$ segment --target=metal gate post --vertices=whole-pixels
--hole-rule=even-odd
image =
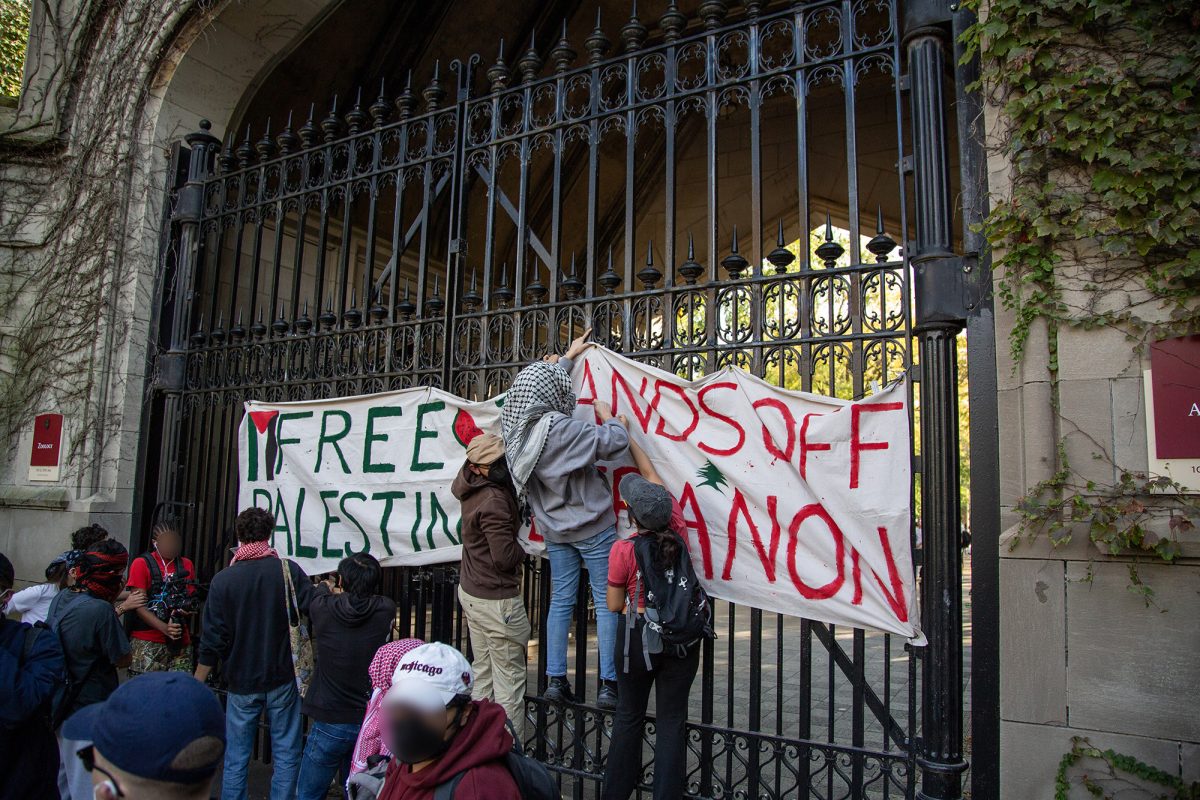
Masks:
[[[171,310],[168,335],[166,351],[159,354],[155,360],[153,389],[163,394],[162,419],[163,443],[156,501],[160,503],[176,499],[182,462],[181,453],[182,407],[195,276],[200,253],[200,223],[203,206],[203,180],[209,176],[214,158],[222,142],[209,133],[211,126],[208,120],[200,120],[200,130],[186,135],[185,140],[190,149],[187,180],[178,190],[176,206],[172,215],[172,222],[178,225],[177,254],[173,285],[164,286],[162,292],[164,307],[169,303]]]
[[[952,202],[950,186],[946,86],[950,9],[945,0],[914,0],[905,8],[905,36],[913,134],[914,212],[915,240],[909,252],[915,275],[916,322],[920,369],[921,490],[923,535],[922,624],[929,643],[922,653],[922,726],[918,762],[923,773],[918,797],[924,800],[956,800],[961,797],[961,775],[967,766],[962,757],[962,637],[957,372],[956,338],[966,322],[962,260],[952,252]]]

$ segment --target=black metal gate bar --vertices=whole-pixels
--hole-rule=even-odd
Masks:
[[[391,102],[383,94],[364,111],[362,101],[291,130],[224,148],[204,132],[189,137],[189,171],[173,193],[174,213],[163,258],[171,339],[158,373],[177,376],[161,382],[149,425],[166,432],[161,468],[144,490],[164,507],[188,510],[189,547],[204,578],[220,567],[237,497],[235,435],[243,401],[325,398],[429,384],[475,399],[502,391],[519,366],[564,344],[589,323],[607,346],[689,378],[735,363],[781,385],[853,398],[909,369],[912,360],[908,255],[932,270],[949,251],[948,225],[931,239],[928,226],[949,208],[930,206],[929,178],[945,171],[948,146],[932,87],[944,70],[944,29],[907,27],[918,196],[916,246],[897,256],[883,218],[908,241],[899,30],[896,0],[821,0],[774,7],[751,1],[738,18],[719,0],[704,0],[694,29],[672,3],[654,26],[632,17],[620,30],[621,53],[610,55],[598,18],[580,66],[565,34],[544,60],[532,43],[513,73],[501,55],[488,68],[481,92],[478,55],[452,63],[453,101],[448,103],[440,64],[419,97],[410,84]],[[930,617],[931,589],[958,582],[957,566],[947,548],[942,564],[926,565],[925,622],[939,655],[892,670],[892,637],[785,617],[722,603],[724,641],[705,645],[690,736],[689,793],[705,797],[914,797],[920,742],[928,797],[954,798],[949,776],[961,754],[959,618],[943,607]],[[945,371],[947,325],[923,312],[922,417],[925,458],[926,532],[939,525],[939,554],[957,517],[957,493],[938,481],[954,467],[953,374]],[[572,797],[590,797],[603,770],[607,716],[587,705],[565,710],[530,696],[535,752],[557,770]],[[400,600],[402,632],[463,643],[453,567],[388,570],[387,589]],[[873,208],[863,208],[861,148],[868,104],[894,131],[894,175],[873,167]],[[537,693],[543,692],[549,569],[527,566],[525,598],[539,639]],[[575,628],[575,686],[584,699],[594,696],[595,641],[590,620],[580,613]],[[859,233],[861,215],[877,213],[876,237],[865,244]],[[829,211],[822,243],[810,249],[815,213]],[[811,194],[844,178],[844,201]],[[827,151],[830,130],[843,132],[841,157]],[[659,212],[663,224],[639,231],[639,221]],[[916,702],[923,685],[922,726],[918,736]],[[909,18],[929,3],[908,3]],[[580,609],[591,595],[581,583]]]
[[[961,774],[967,766],[962,756],[962,632],[956,340],[965,320],[961,259],[953,255],[952,216],[946,100],[944,94],[950,13],[949,4],[935,0],[922,0],[908,4],[905,21],[914,147],[915,233],[912,261],[916,278],[916,327],[920,350],[922,498],[924,569],[922,584],[923,627],[929,642],[922,657],[922,730],[920,758],[922,784],[918,797],[933,800],[955,800],[961,796]]]

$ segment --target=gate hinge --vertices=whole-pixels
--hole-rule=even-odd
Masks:
[[[203,206],[203,184],[198,182],[188,182],[178,190],[174,212],[171,219],[176,222],[198,222],[201,217]]]
[[[965,322],[969,308],[967,295],[968,275],[974,278],[976,259],[947,253],[914,258],[912,262],[915,287],[915,312],[917,328],[953,325],[961,326]]]
[[[185,383],[186,354],[178,351],[169,351],[160,353],[155,356],[151,388],[156,391],[173,392],[179,392],[183,390]]]
[[[464,238],[455,238],[450,240],[449,245],[449,253],[461,255],[465,257],[467,253],[467,240]]]
[[[900,91],[905,92],[909,91],[911,86],[910,76],[906,72],[906,74],[901,75],[898,82]]]
[[[900,168],[903,174],[911,174],[914,170],[914,157],[910,155],[908,156],[903,156],[900,160]]]

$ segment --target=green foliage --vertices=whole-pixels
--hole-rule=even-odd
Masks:
[[[1200,330],[1200,74],[1200,12],[1183,0],[1148,3],[1137,0],[989,0],[982,20],[963,35],[967,58],[980,56],[982,87],[1001,111],[1004,129],[997,146],[1010,168],[1011,192],[995,201],[982,230],[992,247],[1000,300],[1015,315],[1009,344],[1015,361],[1021,360],[1034,323],[1044,322],[1048,333],[1050,398],[1058,412],[1058,332],[1063,326],[1115,328],[1137,343]],[[1023,532],[1047,534],[1057,545],[1069,540],[1070,530],[1084,524],[1091,540],[1106,554],[1131,554],[1130,586],[1150,603],[1154,592],[1137,577],[1140,556],[1171,564],[1178,555],[1177,532],[1195,525],[1200,509],[1168,479],[1120,470],[1120,479],[1110,487],[1079,480],[1060,441],[1053,477],[1033,487],[1019,503]],[[1170,514],[1170,538],[1157,536],[1147,522]]]
[[[31,0],[0,0],[0,95],[14,97],[20,93],[27,45],[29,34]]]
[[[985,19],[963,35],[969,54],[980,54],[984,87],[1001,107],[1009,128],[1000,147],[1012,167],[1012,195],[995,203],[982,228],[994,250],[993,266],[1001,276],[998,292],[1003,303],[1016,314],[1010,345],[1019,359],[1035,320],[1046,319],[1086,328],[1111,324],[1136,338],[1195,332],[1200,326],[1196,297],[1200,284],[1200,74],[1200,15],[1193,4],[1179,0],[1149,3],[1138,0],[990,0]],[[1135,300],[1128,306],[1104,303],[1104,288],[1125,289],[1131,281],[1146,292],[1148,301]],[[1093,301],[1080,303],[1077,297],[1091,294]],[[1063,287],[1079,290],[1067,296]]]
[[[1095,771],[1089,770],[1076,777],[1076,783],[1081,786],[1093,797],[1111,800],[1118,796],[1125,796],[1124,791],[1133,788],[1141,788],[1148,783],[1165,788],[1169,792],[1158,796],[1167,800],[1200,800],[1200,782],[1186,783],[1181,779],[1130,756],[1117,753],[1109,748],[1102,751],[1090,744],[1087,738],[1072,736],[1072,749],[1061,760],[1056,774],[1055,787],[1055,800],[1069,800],[1072,782],[1068,772],[1085,759],[1098,760],[1104,765]]]
[[[1108,556],[1134,555],[1129,565],[1130,588],[1149,605],[1153,602],[1154,591],[1138,575],[1140,558],[1149,557],[1160,563],[1174,563],[1180,553],[1177,533],[1193,529],[1200,520],[1200,503],[1185,494],[1183,487],[1167,478],[1123,471],[1115,484],[1106,486],[1090,481],[1077,483],[1067,457],[1064,444],[1060,442],[1058,449],[1059,469],[1054,475],[1033,487],[1017,504],[1022,533],[1029,536],[1045,533],[1056,547],[1071,541],[1073,527],[1085,526],[1090,541]],[[1159,499],[1169,502],[1168,536],[1161,536],[1150,522],[1163,513]]]

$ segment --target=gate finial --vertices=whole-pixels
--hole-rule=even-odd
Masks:
[[[596,10],[596,19],[594,28],[585,41],[584,44],[589,53],[589,61],[594,64],[598,63],[603,60],[604,55],[608,50],[610,46],[610,41],[606,36],[601,26],[601,10],[599,5]]]
[[[536,35],[536,27],[531,32],[529,47],[519,60],[517,66],[521,73],[523,83],[531,83],[536,79],[543,62],[537,50],[535,41]]]
[[[679,271],[688,285],[695,285],[697,279],[704,271],[704,267],[695,260],[695,255],[693,235],[689,229],[688,234],[688,239],[687,258],[679,267]]]
[[[789,265],[795,261],[795,255],[785,246],[784,227],[783,220],[781,217],[778,223],[778,227],[776,247],[768,254],[766,258],[775,268],[777,274],[785,274]]]
[[[550,57],[554,64],[556,73],[564,73],[575,59],[577,55],[576,51],[571,48],[567,36],[567,20],[564,18],[562,22],[561,36],[555,47],[550,53]]]

